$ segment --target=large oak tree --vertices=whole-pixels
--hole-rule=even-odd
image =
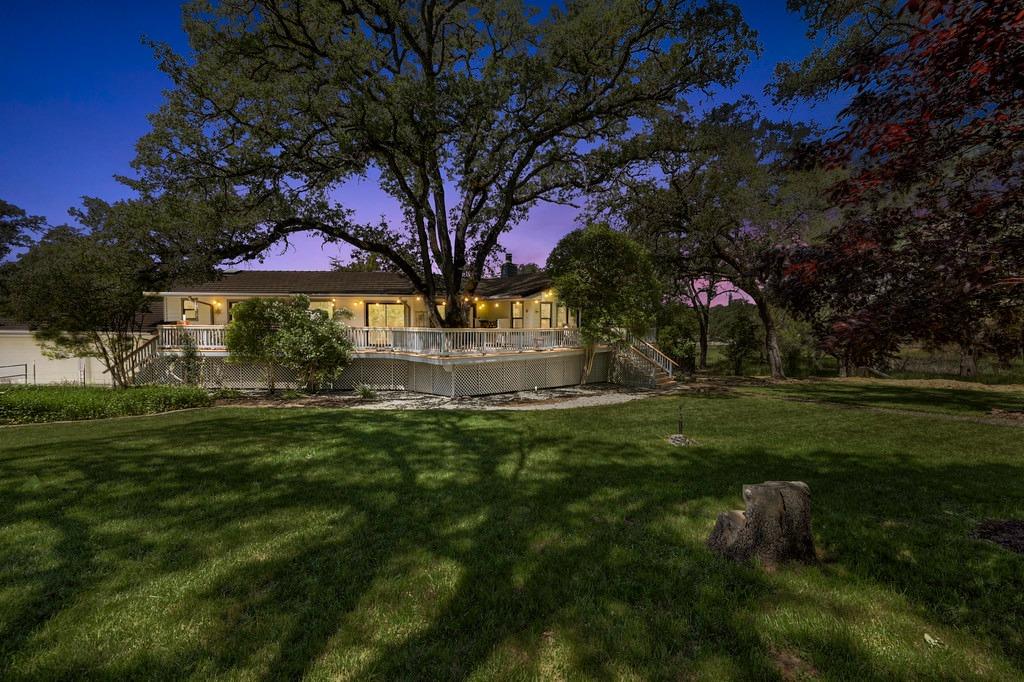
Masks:
[[[153,130],[139,142],[134,185],[147,194],[184,192],[237,204],[248,218],[215,237],[224,257],[252,257],[296,231],[311,231],[388,259],[426,298],[433,324],[459,327],[466,323],[460,297],[474,292],[499,238],[541,201],[567,202],[600,171],[591,161],[605,141],[629,134],[631,119],[703,89],[732,82],[757,46],[735,5],[720,0],[576,0],[543,11],[517,0],[481,2],[314,0],[299,2],[225,0],[190,3],[184,13],[192,51],[184,56],[158,45],[159,64],[175,83],[160,111],[152,116]],[[332,196],[340,186],[369,175],[402,206],[403,224],[360,224]],[[433,301],[446,297],[443,320]]]
[[[802,125],[773,122],[762,117],[748,99],[735,104],[721,105],[697,120],[686,112],[664,112],[650,121],[641,134],[620,148],[622,154],[635,157],[627,172],[617,174],[594,199],[593,211],[616,221],[650,249],[668,290],[725,279],[749,295],[755,304],[764,330],[765,354],[773,377],[782,378],[784,373],[770,280],[775,269],[775,251],[804,243],[812,233],[821,232],[827,219],[821,197],[830,177],[818,169],[795,165],[792,159],[813,131]]]

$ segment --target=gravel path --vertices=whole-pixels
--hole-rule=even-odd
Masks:
[[[472,410],[491,411],[498,410],[525,411],[575,408],[618,404],[665,393],[661,391],[633,389],[607,384],[600,384],[583,387],[570,387],[485,396],[452,398],[401,392],[381,392],[376,401],[351,404],[351,409],[380,410],[421,410],[428,409],[451,410]]]

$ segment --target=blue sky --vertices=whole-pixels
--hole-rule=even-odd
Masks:
[[[60,0],[47,3],[5,0],[0,5],[0,197],[56,224],[68,220],[67,210],[86,194],[114,201],[129,194],[112,176],[129,173],[136,139],[149,130],[146,115],[160,106],[162,90],[170,84],[156,68],[152,53],[141,41],[142,35],[183,49],[187,44],[180,26],[180,6],[177,1],[151,0],[144,2],[75,2]],[[839,102],[779,111],[761,94],[777,62],[802,58],[810,48],[801,19],[785,10],[785,0],[739,0],[747,22],[758,32],[763,48],[762,58],[748,67],[738,85],[721,101],[746,93],[758,98],[772,117],[832,124]],[[556,240],[574,225],[572,210],[556,206],[540,206],[504,240],[518,262],[543,262]],[[338,248],[323,249],[314,239],[299,239],[288,252],[272,254],[261,267],[288,269],[324,269]],[[394,204],[371,184],[347,187],[339,196],[366,220],[396,213]]]

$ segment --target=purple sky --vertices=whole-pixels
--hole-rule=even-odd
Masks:
[[[86,194],[114,201],[129,195],[125,188],[113,179],[113,174],[129,174],[135,140],[148,130],[146,114],[156,109],[169,82],[157,71],[151,52],[139,42],[142,34],[184,49],[178,1],[155,0],[138,3],[4,0],[0,5],[0,197],[54,223],[69,221],[66,211]],[[713,99],[724,102],[744,93],[757,97],[775,118],[816,121],[829,126],[840,105],[833,101],[811,109],[777,110],[761,94],[778,60],[801,58],[810,49],[800,17],[785,12],[785,0],[739,0],[748,23],[758,31],[764,50],[762,58],[747,69],[737,87]],[[563,206],[539,205],[525,221],[502,239],[516,261],[543,263],[555,242],[574,226],[575,210]],[[340,247],[323,247],[317,239],[299,237],[287,252],[270,252],[264,262],[250,267],[285,269],[326,269]],[[398,214],[397,205],[370,181],[350,183],[337,196],[365,221]]]

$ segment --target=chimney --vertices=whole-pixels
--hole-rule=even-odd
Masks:
[[[506,254],[505,262],[501,266],[500,274],[501,278],[507,278],[516,275],[518,270],[517,266],[512,261],[512,254]]]

